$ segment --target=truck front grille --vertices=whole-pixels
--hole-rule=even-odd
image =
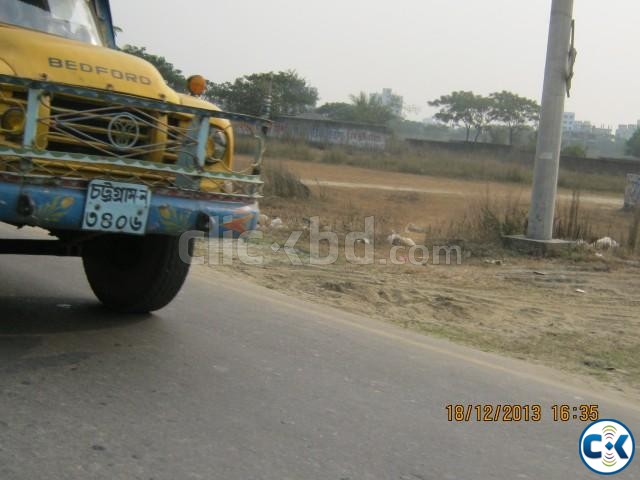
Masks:
[[[195,140],[191,140],[187,132],[188,118],[182,119],[174,115],[170,115],[159,112],[150,112],[134,107],[102,105],[88,102],[85,99],[55,95],[51,99],[50,117],[41,118],[40,122],[46,126],[46,149],[53,151],[136,159],[167,163],[175,163],[179,150]]]
[[[199,190],[218,194],[256,196],[262,183],[257,174],[231,171],[232,136],[224,131],[229,121],[246,121],[260,127],[257,132],[265,132],[269,122],[263,119],[191,106],[46,81],[35,80],[0,74],[0,114],[9,126],[0,129],[0,174],[5,176],[37,178],[43,182],[78,181],[105,178],[189,191]],[[263,151],[263,136],[258,136],[259,148]]]

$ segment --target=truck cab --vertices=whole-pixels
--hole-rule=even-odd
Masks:
[[[81,256],[89,284],[100,301],[108,307],[121,312],[149,312],[163,307],[175,297],[187,275],[194,231],[211,236],[237,236],[256,227],[262,182],[259,175],[269,123],[267,119],[225,112],[201,98],[205,81],[201,76],[191,76],[186,87],[191,94],[181,94],[170,88],[152,64],[117,49],[108,0],[4,0],[0,16],[0,221],[19,227],[34,226],[50,231],[51,240],[0,240],[0,253]],[[245,171],[234,171],[232,121],[251,126],[257,143],[253,164]]]

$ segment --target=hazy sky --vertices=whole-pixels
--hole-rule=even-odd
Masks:
[[[387,86],[404,96],[405,104],[420,109],[411,118],[423,118],[435,113],[425,102],[451,91],[462,89],[485,94],[505,88],[540,101],[551,0],[328,0],[316,1],[294,0],[191,0],[187,1],[151,0],[112,0],[114,23],[123,29],[117,41],[147,47],[150,52],[163,55],[187,74],[201,73],[214,82],[230,81],[244,74],[273,70],[295,69],[320,91],[320,104],[327,101],[347,101],[349,93],[378,91]],[[566,110],[576,112],[577,118],[615,127],[618,123],[635,123],[640,117],[640,97],[637,86],[640,79],[640,64],[637,59],[640,7],[638,0],[575,0],[577,62],[571,99],[567,101]]]

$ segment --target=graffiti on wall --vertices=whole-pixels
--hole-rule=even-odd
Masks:
[[[351,146],[359,148],[383,150],[386,145],[386,138],[384,134],[369,130],[344,127],[314,126],[308,130],[307,136],[307,140],[313,143],[323,143],[335,145]]]
[[[640,175],[634,174],[627,174],[627,186],[625,192],[625,198],[624,205],[625,209],[633,208],[640,205]]]
[[[334,122],[287,119],[278,119],[274,123],[269,133],[269,137],[281,139],[290,139],[303,140],[314,144],[348,146],[357,148],[377,150],[384,150],[389,135],[374,128],[369,128],[365,125],[351,125]],[[252,133],[241,125],[234,123],[234,128],[237,134],[244,135]]]

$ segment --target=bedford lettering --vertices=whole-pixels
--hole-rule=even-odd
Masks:
[[[144,85],[150,85],[152,82],[148,77],[105,67],[101,66],[96,66],[85,63],[62,59],[54,57],[49,57],[49,66],[53,68],[63,68],[68,70],[79,71],[77,70],[87,73],[94,73],[98,75],[106,75],[119,80],[123,80]]]

